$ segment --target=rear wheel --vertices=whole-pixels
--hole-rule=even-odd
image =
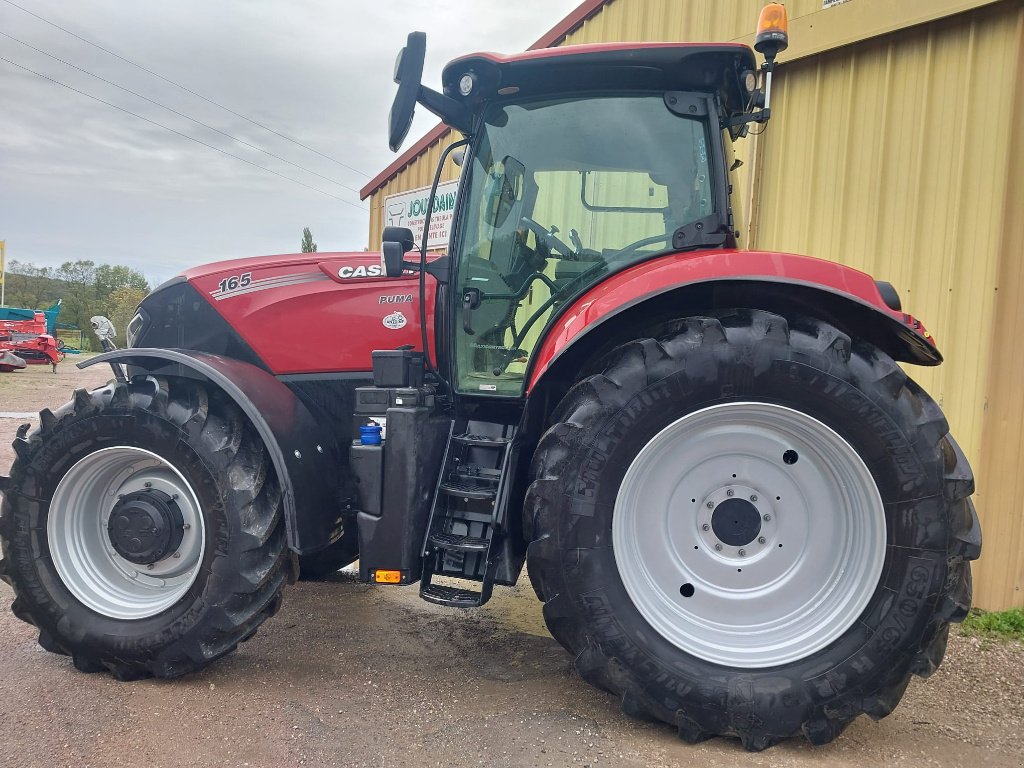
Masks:
[[[174,677],[202,668],[253,635],[261,623],[279,608],[282,585],[295,578],[295,562],[286,545],[279,486],[261,440],[236,406],[219,392],[209,393],[195,381],[146,378],[75,393],[74,401],[55,412],[41,411],[40,428],[28,436],[23,429],[14,445],[17,454],[0,516],[1,576],[15,588],[14,614],[39,628],[39,642],[46,650],[71,656],[82,671],[108,670],[122,680],[147,676]]]
[[[912,674],[929,675],[942,660],[949,622],[961,620],[970,606],[970,561],[980,553],[980,529],[969,497],[974,481],[938,407],[883,353],[815,320],[787,320],[764,312],[738,309],[715,318],[689,318],[663,338],[632,341],[609,355],[602,373],[580,381],[565,397],[538,448],[524,515],[530,572],[552,634],[575,656],[582,677],[620,697],[626,713],[671,722],[689,742],[720,734],[738,736],[751,751],[801,733],[815,744],[830,742],[860,713],[883,718],[896,706]]]

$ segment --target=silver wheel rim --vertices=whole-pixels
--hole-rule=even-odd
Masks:
[[[65,586],[84,605],[102,615],[117,619],[138,620],[158,614],[175,604],[193,584],[199,572],[205,548],[205,532],[200,504],[190,485],[176,468],[155,453],[135,447],[119,446],[98,450],[79,460],[61,479],[52,497],[47,523],[47,537],[52,561]],[[107,531],[110,515],[120,496],[150,488],[159,490],[173,497],[181,514],[185,529],[177,549],[151,565],[140,565],[124,558],[114,549]]]
[[[862,614],[878,584],[885,556],[886,538],[884,507],[872,476],[857,452],[835,431],[809,415],[782,406],[756,402],[737,402],[708,407],[683,417],[661,430],[637,455],[624,476],[614,507],[612,538],[618,573],[636,609],[659,634],[683,651],[710,662],[733,667],[762,668],[789,663],[812,655],[842,635]],[[735,538],[748,535],[755,520],[761,526],[749,544]]]

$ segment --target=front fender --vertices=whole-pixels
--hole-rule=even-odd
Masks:
[[[289,546],[300,555],[321,549],[330,543],[338,526],[339,502],[336,494],[339,448],[336,437],[325,429],[288,387],[272,375],[252,364],[232,358],[191,350],[132,348],[102,354],[78,364],[80,369],[102,363],[127,364],[148,374],[172,377],[198,378],[209,382],[230,397],[250,421],[264,442],[276,472],[281,489]]]
[[[793,310],[820,309],[820,319],[841,319],[847,333],[870,340],[897,360],[923,365],[939,365],[943,360],[930,335],[914,317],[887,306],[873,277],[835,262],[776,252],[721,250],[700,253],[675,253],[649,260],[615,273],[573,301],[554,321],[532,361],[527,376],[527,392],[532,391],[544,374],[595,330],[628,313],[641,316],[630,321],[641,325],[648,308],[657,305],[663,315],[669,302],[676,318],[727,306],[743,306],[780,311],[791,303]]]

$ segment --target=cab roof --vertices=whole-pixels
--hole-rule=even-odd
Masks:
[[[504,97],[517,99],[594,90],[688,90],[718,93],[728,113],[737,112],[743,109],[747,96],[741,85],[740,72],[757,69],[754,54],[748,46],[734,43],[723,44],[667,43],[613,43],[563,46],[510,55],[478,53],[456,58],[443,69],[442,79],[445,94],[478,109],[482,102]],[[465,74],[471,74],[476,81],[469,98],[460,96],[459,83]]]

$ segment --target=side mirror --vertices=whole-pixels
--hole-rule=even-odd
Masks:
[[[398,55],[395,66],[394,80],[399,86],[389,114],[389,146],[392,151],[397,152],[411,128],[416,104],[420,89],[425,57],[426,35],[422,32],[413,32],[408,35],[407,44]]]
[[[395,242],[401,244],[404,253],[412,250],[415,246],[415,240],[411,229],[404,227],[392,226],[388,226],[383,229],[382,238],[382,242]]]
[[[420,265],[404,261],[404,255],[414,247],[414,237],[410,228],[389,226],[384,228],[382,239],[381,258],[384,271],[387,277],[401,277],[406,269],[418,267]]]

